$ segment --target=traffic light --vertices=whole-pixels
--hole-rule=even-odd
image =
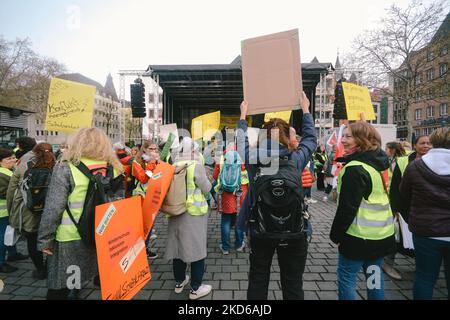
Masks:
[[[145,86],[140,78],[139,78],[134,81],[135,83],[130,85],[131,95],[131,99],[132,117],[135,118],[145,118],[146,116],[145,99]]]

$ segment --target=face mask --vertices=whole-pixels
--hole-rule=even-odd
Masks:
[[[151,160],[151,157],[149,155],[143,154],[142,159],[143,157],[143,160],[147,162]]]

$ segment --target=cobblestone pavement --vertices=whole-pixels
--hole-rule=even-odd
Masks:
[[[314,192],[313,197],[319,202],[310,205],[314,233],[308,251],[308,258],[304,278],[305,300],[337,300],[337,280],[336,273],[338,258],[336,246],[329,241],[329,231],[336,209],[336,205],[332,201],[322,202],[323,192]],[[248,275],[249,267],[248,252],[241,253],[231,250],[229,255],[224,256],[219,249],[220,239],[220,216],[214,210],[211,214],[208,229],[208,253],[204,283],[211,284],[213,288],[212,294],[202,299],[211,300],[245,300],[248,283]],[[167,221],[163,215],[159,215],[156,222],[156,230],[158,237],[154,242],[154,246],[160,257],[155,260],[151,261],[150,267],[152,275],[152,279],[133,299],[148,300],[188,300],[188,289],[180,294],[174,294],[174,288],[175,284],[172,271],[172,265],[163,259],[164,249],[167,236]],[[41,300],[46,298],[46,280],[34,280],[31,276],[33,266],[30,259],[12,264],[20,269],[12,274],[0,274],[0,278],[4,283],[4,288],[0,295],[0,300]],[[385,296],[387,300],[403,300],[412,299],[412,291],[414,275],[414,260],[399,254],[396,258],[397,269],[402,273],[404,279],[400,281],[392,280],[385,276]],[[271,267],[272,272],[269,288],[269,300],[282,299],[279,268],[276,256]],[[100,289],[89,282],[80,293],[80,299],[96,300],[100,299]],[[446,289],[444,275],[441,271],[434,293],[434,299],[446,299]],[[366,299],[365,284],[362,273],[359,273],[358,299]],[[19,245],[20,252],[26,252],[25,245],[22,241]],[[233,231],[231,244],[234,239]]]

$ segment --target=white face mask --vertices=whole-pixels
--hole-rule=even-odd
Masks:
[[[149,155],[143,154],[142,157],[144,160],[145,161],[147,162],[151,160],[152,159]]]

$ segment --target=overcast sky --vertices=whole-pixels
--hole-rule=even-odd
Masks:
[[[33,49],[40,54],[53,57],[65,64],[70,72],[79,72],[103,84],[109,71],[113,75],[117,91],[119,86],[117,71],[121,69],[146,69],[149,64],[229,64],[240,52],[241,40],[272,33],[298,28],[300,33],[300,46],[302,62],[310,62],[316,55],[320,62],[335,62],[338,49],[342,53],[349,50],[353,38],[365,29],[372,28],[394,0],[274,0],[270,1],[262,0],[125,0],[0,0],[0,34],[9,39],[29,37],[33,43]],[[396,5],[406,6],[409,0],[395,0]]]

